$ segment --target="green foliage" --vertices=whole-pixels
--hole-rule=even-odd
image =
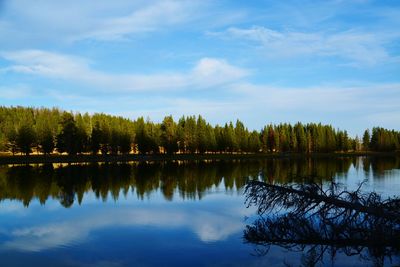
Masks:
[[[368,128],[367,131],[366,129],[363,135],[362,144],[362,146],[364,151],[367,151],[370,147],[371,138],[370,135]]]
[[[158,130],[158,126],[152,123],[148,120],[145,122],[142,116],[136,122],[136,142],[138,146],[139,152],[144,153],[159,153],[160,131]]]
[[[268,126],[267,135],[267,150],[270,152],[275,152],[277,149],[279,145],[280,144],[276,144],[279,142],[279,138],[275,133],[275,131],[272,125],[270,125]]]
[[[119,152],[123,154],[127,154],[130,153],[131,149],[132,149],[131,145],[132,143],[131,139],[131,135],[128,133],[119,133],[119,139],[118,146]]]
[[[0,151],[6,151],[7,149],[7,138],[4,133],[0,132]]]
[[[88,114],[84,114],[83,117],[80,113],[76,114],[74,118],[76,127],[76,133],[77,137],[76,142],[77,152],[84,152],[89,151],[90,146],[89,145],[89,138],[91,131],[90,118]]]
[[[249,151],[249,145],[248,141],[249,137],[249,132],[241,121],[237,120],[236,123],[234,131],[235,133],[235,137],[236,143],[235,145],[239,151]]]
[[[261,151],[265,153],[268,152],[268,128],[265,126],[261,131],[260,135],[261,141]]]
[[[225,124],[222,137],[224,139],[225,145],[225,151],[232,152],[237,151],[238,147],[238,143],[237,142],[235,133],[234,128],[232,122],[228,123],[230,124]]]
[[[7,124],[9,124],[4,127],[4,136],[5,136],[7,141],[5,143],[6,150],[10,152],[14,155],[17,151],[17,133],[16,126],[9,123],[5,123]]]
[[[97,154],[100,149],[100,145],[102,138],[102,130],[101,130],[99,122],[97,121],[94,125],[92,129],[92,131],[90,139],[90,149],[92,153],[93,154]]]
[[[222,126],[218,125],[212,126],[202,116],[183,116],[176,123],[172,116],[166,116],[161,123],[155,123],[147,119],[146,121],[141,117],[135,120],[98,113],[91,115],[61,111],[57,109],[13,107],[0,107],[0,151],[19,152],[30,154],[35,148],[42,153],[49,154],[53,152],[55,147],[59,152],[66,152],[70,155],[89,152],[96,154],[100,152],[104,154],[149,153],[217,153],[250,152],[255,153],[286,152],[303,153],[368,150],[377,151],[392,151],[400,149],[400,132],[376,127],[372,129],[372,135],[367,129],[361,139],[349,137],[347,131],[335,129],[330,125],[314,124],[316,123],[303,124],[299,122],[293,125],[286,123],[276,125],[270,124],[265,126],[259,131],[249,131],[241,121],[237,120],[235,124],[228,122]]]
[[[35,121],[36,121],[35,126],[37,136],[37,140],[38,150],[45,154],[49,154],[52,153],[55,147],[55,136],[58,124],[58,119],[54,117],[50,110],[43,110],[36,112],[36,116]]]
[[[166,116],[161,124],[161,136],[160,138],[161,142],[161,146],[163,146],[168,154],[173,154],[171,153],[177,152],[178,148],[177,135],[177,126],[172,117],[173,116]]]
[[[50,131],[45,131],[39,134],[38,135],[38,147],[41,152],[45,154],[50,154],[54,149],[55,148],[54,139],[52,132],[49,130]]]
[[[299,122],[295,124],[294,129],[294,133],[292,133],[296,135],[297,145],[296,153],[297,152],[307,152],[307,136],[305,132],[304,126],[300,123]]]
[[[207,137],[207,122],[200,116],[198,116],[196,129],[198,146],[198,151],[201,153],[203,153],[210,149],[209,140]]]
[[[198,141],[197,130],[196,117],[194,116],[188,116],[190,117],[186,117],[186,119],[184,123],[184,140],[183,140],[186,146],[187,151],[190,153],[194,153],[197,151],[198,147]]]
[[[80,134],[77,127],[73,116],[69,113],[64,113],[62,117],[60,125],[61,125],[61,132],[57,136],[57,150],[62,153],[62,152],[66,152],[70,155],[74,155],[81,151],[81,145]]]
[[[32,148],[36,139],[35,137],[35,133],[32,126],[28,124],[23,124],[18,128],[16,140],[16,144],[20,152],[25,154],[28,155],[32,152]]]
[[[383,128],[377,127],[376,127],[372,129],[372,134],[370,143],[370,147],[372,150],[379,151],[388,151],[399,150],[400,148],[400,133],[393,130],[388,130]]]
[[[261,143],[259,133],[256,131],[254,131],[250,133],[248,139],[248,143],[247,141],[248,146],[246,150],[247,151],[251,152],[256,153],[260,152],[261,148]]]

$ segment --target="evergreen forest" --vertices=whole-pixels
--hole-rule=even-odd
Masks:
[[[365,130],[362,137],[350,137],[346,130],[336,129],[332,126],[319,123],[311,123],[303,124],[299,122],[293,125],[286,123],[266,125],[258,131],[248,129],[241,120],[213,126],[200,116],[183,116],[176,121],[172,116],[166,116],[160,124],[140,117],[135,120],[99,113],[93,114],[63,111],[57,108],[7,107],[2,106],[0,110],[0,151],[14,155],[18,153],[28,155],[32,153],[48,154],[57,153],[66,153],[70,155],[85,154],[153,154],[164,153],[168,154],[181,153],[287,153],[321,153],[363,151],[378,151],[386,152],[400,150],[400,132],[379,127],[374,127],[371,131]]]

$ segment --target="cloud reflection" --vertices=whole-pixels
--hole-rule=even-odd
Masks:
[[[214,242],[223,240],[235,233],[242,231],[243,227],[242,216],[239,214],[235,216],[202,211],[197,211],[157,208],[143,208],[132,210],[132,208],[124,208],[117,210],[102,210],[102,212],[89,213],[83,218],[76,217],[63,222],[55,222],[44,225],[13,229],[7,234],[7,241],[0,245],[1,249],[34,252],[38,252],[49,249],[74,245],[81,242],[85,242],[94,231],[110,227],[131,227],[146,226],[164,228],[170,229],[183,228],[189,229],[195,233],[202,242]]]

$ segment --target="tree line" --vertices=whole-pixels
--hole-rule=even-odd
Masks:
[[[276,125],[270,124],[263,127],[260,131],[250,130],[240,121],[232,122],[213,126],[200,116],[183,116],[176,121],[172,116],[166,116],[161,123],[156,123],[142,117],[133,120],[101,113],[91,115],[64,111],[56,108],[6,107],[0,107],[0,151],[15,153],[22,153],[28,155],[33,152],[48,154],[57,152],[72,155],[83,153],[101,154],[162,153],[172,154],[177,153],[260,153],[283,152],[303,153],[349,151],[394,151],[400,149],[400,132],[377,127],[365,131],[362,139],[350,137],[345,130],[336,129],[331,126],[314,123],[303,124],[299,122],[293,125],[286,123]]]

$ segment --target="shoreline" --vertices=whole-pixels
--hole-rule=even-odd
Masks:
[[[312,153],[308,154],[302,153],[236,153],[198,154],[174,154],[170,155],[166,154],[138,154],[116,155],[88,155],[90,154],[70,155],[0,155],[0,165],[15,164],[30,164],[53,163],[84,163],[107,162],[129,162],[158,161],[171,161],[180,160],[184,161],[197,160],[221,160],[272,159],[286,159],[315,158],[333,158],[337,157],[374,156],[384,157],[391,156],[400,156],[400,152],[338,152],[334,153]]]

